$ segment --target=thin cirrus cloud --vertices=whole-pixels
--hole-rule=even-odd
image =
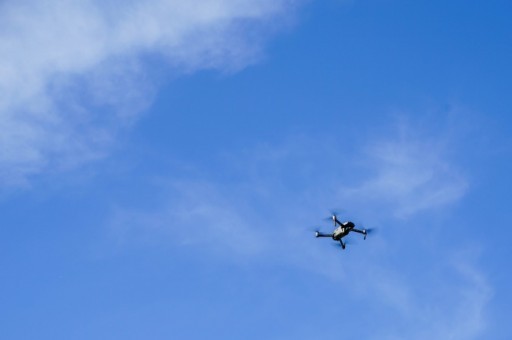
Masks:
[[[388,320],[382,320],[388,324],[378,330],[373,338],[378,339],[430,339],[435,338],[458,339],[471,339],[478,338],[484,334],[488,325],[488,306],[493,294],[493,290],[486,277],[475,263],[468,251],[461,251],[465,254],[465,258],[461,258],[457,255],[450,255],[443,264],[438,264],[437,273],[426,280],[427,282],[412,278],[401,282],[399,287],[392,286],[391,292],[381,286],[390,280],[387,273],[371,278],[377,282],[373,283],[375,293],[379,295],[372,298],[386,297],[394,308],[386,310]],[[438,284],[440,280],[444,284]]]
[[[436,136],[418,137],[413,125],[401,127],[409,132],[406,137],[396,135],[396,129],[392,127],[381,137],[355,145],[342,144],[325,138],[291,137],[281,143],[260,145],[242,155],[235,152],[230,156],[223,154],[220,177],[206,179],[199,174],[192,178],[168,178],[165,184],[158,184],[161,194],[160,208],[155,208],[150,211],[140,211],[136,214],[143,220],[148,216],[164,228],[158,228],[159,232],[178,229],[184,231],[186,240],[187,229],[193,228],[194,222],[200,220],[204,228],[217,235],[223,235],[218,241],[231,251],[250,248],[252,255],[271,246],[272,234],[275,228],[293,238],[297,231],[297,225],[316,225],[320,217],[325,217],[330,208],[340,206],[346,210],[342,218],[356,218],[365,215],[366,223],[377,224],[382,220],[395,221],[415,218],[418,213],[426,211],[434,212],[461,200],[469,189],[468,179],[449,158],[450,138],[441,139]],[[132,221],[133,230],[143,228],[148,223],[136,223],[134,216],[123,218],[123,209],[117,209],[113,221],[122,220],[115,225],[126,225],[125,221]],[[239,230],[239,235],[251,234],[245,241],[232,236]],[[231,242],[246,244],[251,247],[239,247]],[[256,247],[256,240],[261,241],[261,248]]]
[[[350,245],[350,251],[343,253],[343,266],[321,265],[334,250],[329,245],[314,239],[309,226],[317,226],[326,209],[333,205],[332,197],[337,197],[339,203],[356,212],[372,211],[372,219],[396,222],[406,218],[408,227],[424,226],[422,218],[418,218],[418,213],[427,211],[431,214],[462,199],[468,189],[468,180],[458,169],[457,164],[449,156],[450,138],[441,138],[436,134],[420,136],[415,127],[408,125],[401,128],[408,130],[407,139],[392,127],[381,137],[356,145],[340,144],[324,138],[293,137],[280,144],[267,144],[257,147],[252,151],[223,158],[225,171],[230,180],[205,178],[171,179],[164,186],[160,181],[158,187],[164,191],[161,202],[147,210],[117,208],[110,220],[111,232],[115,239],[130,243],[146,240],[163,243],[173,247],[188,247],[196,252],[209,253],[212,260],[217,257],[247,264],[253,261],[291,266],[299,270],[319,274],[339,283],[346,283],[349,294],[366,300],[386,315],[379,327],[377,338],[427,338],[448,336],[454,339],[472,338],[485,332],[488,306],[492,291],[472,249],[469,257],[464,244],[445,249],[438,247],[435,252],[419,243],[411,257],[413,262],[419,257],[426,269],[412,274],[389,259],[389,243],[399,247],[412,241],[402,233],[394,233],[395,240],[386,239],[386,225],[378,225],[380,232],[365,243],[364,256]],[[453,193],[444,199],[431,199],[444,193]],[[444,263],[437,263],[440,252]],[[402,325],[399,332],[391,325]],[[382,209],[380,200],[388,200]],[[374,171],[363,171],[370,166]],[[332,160],[325,166],[325,159]]]
[[[22,181],[29,175],[73,165],[103,156],[116,131],[131,123],[150,104],[156,81],[149,76],[151,56],[156,56],[177,72],[192,72],[199,69],[214,68],[225,70],[237,70],[260,59],[263,39],[276,29],[274,17],[286,17],[296,5],[296,1],[284,0],[226,0],[204,1],[150,0],[141,2],[123,1],[25,1],[5,1],[0,6],[0,129],[0,180],[4,183]]]
[[[372,209],[378,208],[391,211],[393,216],[397,218],[406,219],[416,213],[446,206],[457,201],[465,195],[469,186],[466,176],[450,159],[452,155],[450,151],[450,138],[434,134],[428,137],[419,137],[420,132],[409,124],[402,124],[396,130],[396,135],[381,139],[377,139],[368,145],[360,152],[364,155],[361,166],[369,175],[361,179],[357,183],[342,187],[340,191],[340,199],[356,201],[358,205],[367,205],[371,202]]]

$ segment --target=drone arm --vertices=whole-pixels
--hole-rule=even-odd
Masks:
[[[333,236],[333,234],[329,234],[323,233],[317,231],[315,234],[315,237],[327,237],[332,238]]]
[[[354,228],[350,231],[353,231],[364,235],[364,236],[365,241],[368,233],[366,229],[361,230]]]

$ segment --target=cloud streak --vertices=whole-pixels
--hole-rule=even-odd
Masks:
[[[22,181],[29,175],[48,169],[53,170],[102,157],[117,131],[132,122],[149,104],[154,93],[155,77],[150,76],[151,65],[164,60],[174,70],[182,73],[208,68],[236,70],[253,63],[261,57],[262,42],[278,28],[270,20],[276,17],[285,18],[295,7],[297,1],[196,0],[188,1],[162,0],[150,0],[142,2],[108,1],[36,1],[4,1],[0,6],[0,126],[3,132],[0,136],[0,179],[5,183]]]
[[[279,145],[263,144],[242,156],[238,154],[226,158],[222,178],[207,180],[203,178],[169,179],[166,185],[157,184],[165,193],[158,207],[144,211],[118,208],[110,221],[114,237],[129,243],[145,237],[176,247],[192,246],[198,252],[237,262],[277,263],[328,277],[337,284],[345,283],[349,294],[372,304],[377,309],[367,312],[385,320],[386,326],[373,333],[369,330],[366,337],[397,339],[404,338],[446,338],[459,339],[475,337],[485,331],[486,309],[492,290],[482,272],[470,257],[453,255],[453,249],[431,248],[418,242],[412,253],[407,253],[410,240],[402,231],[386,236],[390,223],[400,228],[415,228],[415,234],[422,235],[422,228],[437,228],[431,222],[417,217],[424,212],[436,216],[436,211],[460,200],[468,190],[468,181],[449,156],[450,140],[434,134],[420,135],[412,125],[400,127],[408,133],[400,135],[393,126],[380,138],[356,145],[339,144],[331,140],[319,138],[290,138]],[[333,249],[327,244],[314,239],[312,230],[332,205],[336,203],[365,218],[366,223],[379,228],[383,232],[365,241],[364,254],[351,245],[343,255],[343,264],[333,263]],[[409,273],[402,265],[394,264],[392,247],[402,249],[409,262],[419,261]],[[448,261],[442,265],[437,264],[439,256]],[[318,265],[330,257],[330,265]],[[402,332],[391,325],[402,325]],[[325,159],[332,161],[326,166]]]
[[[389,324],[405,323],[400,329],[378,331],[374,339],[430,339],[434,338],[453,339],[474,339],[484,334],[487,326],[487,313],[488,305],[493,294],[493,290],[486,277],[476,264],[474,257],[467,251],[462,251],[466,255],[462,258],[457,254],[446,254],[447,263],[438,265],[437,272],[424,278],[423,282],[419,283],[414,280],[407,281],[408,295],[399,302],[405,303],[407,307],[401,310],[401,315],[392,315],[391,319],[398,321],[394,323],[389,319]]]
[[[386,138],[377,139],[368,144],[361,152],[364,156],[360,162],[362,172],[368,174],[361,180],[348,186],[343,186],[340,190],[340,199],[348,201],[356,199],[358,205],[366,205],[392,211],[394,217],[405,219],[420,212],[445,206],[457,201],[464,196],[468,189],[468,182],[464,173],[451,162],[450,143],[446,136],[431,134],[427,136],[421,136],[420,129],[415,128],[411,125],[401,122],[393,129],[394,133]]]
[[[262,237],[249,237],[261,240],[267,239],[274,226],[281,232],[291,232],[290,237],[298,233],[296,225],[313,225],[334,206],[346,207],[355,215],[345,217],[369,216],[367,223],[378,225],[380,220],[387,219],[413,219],[418,213],[443,208],[461,199],[468,190],[468,181],[446,154],[450,141],[441,141],[435,136],[427,138],[415,138],[414,127],[408,126],[408,138],[396,138],[395,129],[390,127],[387,137],[357,145],[340,144],[329,139],[297,137],[289,138],[279,145],[262,144],[243,155],[235,153],[231,156],[224,155],[222,177],[207,180],[198,173],[198,178],[167,178],[164,184],[157,185],[165,198],[161,200],[162,207],[147,214],[161,216],[157,219],[174,221],[166,227],[173,230],[179,228],[180,221],[189,228],[188,220],[202,220],[211,231],[225,235],[224,241],[227,248],[232,248],[230,234],[236,230],[255,231]],[[226,217],[222,227],[214,223],[216,215]],[[325,166],[325,159],[331,159],[329,166]],[[338,151],[339,156],[331,157]],[[225,176],[231,179],[226,182]]]

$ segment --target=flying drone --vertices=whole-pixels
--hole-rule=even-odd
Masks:
[[[351,221],[341,222],[338,220],[336,214],[333,213],[329,219],[333,221],[335,229],[334,229],[333,233],[323,233],[319,231],[316,231],[315,234],[316,237],[329,237],[336,241],[340,242],[342,249],[345,249],[346,245],[347,244],[341,239],[346,236],[351,232],[355,232],[364,235],[364,239],[366,239],[366,236],[370,233],[371,229],[359,229],[355,228],[355,224]]]

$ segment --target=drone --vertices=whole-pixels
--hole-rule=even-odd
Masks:
[[[355,224],[351,221],[341,222],[338,220],[336,214],[333,213],[329,219],[333,221],[335,229],[334,229],[333,233],[328,234],[317,231],[315,233],[315,237],[329,237],[336,241],[340,242],[342,249],[345,249],[346,245],[347,244],[341,239],[346,236],[351,232],[355,232],[364,235],[364,241],[371,229],[359,229],[355,228]]]

